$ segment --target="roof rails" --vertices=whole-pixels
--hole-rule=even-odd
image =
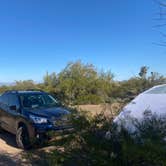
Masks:
[[[3,93],[10,93],[8,92],[13,93],[18,93],[18,91],[16,90],[8,90]]]
[[[32,91],[45,92],[43,90],[39,89],[27,89],[23,90],[8,90],[3,93],[18,93],[20,91]]]

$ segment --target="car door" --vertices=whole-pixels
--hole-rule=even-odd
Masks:
[[[16,124],[17,117],[21,114],[19,112],[15,110],[11,110],[10,107],[11,106],[16,106],[18,111],[19,109],[19,100],[16,94],[12,94],[8,93],[3,95],[1,100],[2,100],[0,115],[1,113],[1,127],[6,130],[14,134],[15,134]]]
[[[0,96],[0,128],[2,124],[2,96]]]
[[[2,95],[0,99],[0,124],[2,128],[8,131],[8,127],[7,116],[7,111],[9,106],[8,105],[8,94],[6,93]]]
[[[20,104],[19,99],[17,95],[18,94],[12,94],[12,93],[8,95],[8,104],[9,106],[7,112],[7,121],[8,127],[10,131],[11,132],[15,134],[16,128],[16,124],[17,120],[20,115],[20,111],[19,113],[20,108]],[[10,107],[12,106],[16,106],[16,110],[12,110]]]

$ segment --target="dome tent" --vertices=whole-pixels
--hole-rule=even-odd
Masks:
[[[144,92],[139,95],[127,105],[123,108],[122,112],[114,119],[114,123],[118,126],[124,127],[126,129],[131,132],[133,132],[136,130],[135,125],[135,123],[138,123],[142,121],[146,118],[149,118],[153,116],[158,117],[166,117],[166,84],[162,85],[156,86]]]

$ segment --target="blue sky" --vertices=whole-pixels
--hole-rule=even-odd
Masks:
[[[122,80],[137,74],[140,66],[145,65],[149,66],[153,71],[157,71],[165,75],[166,73],[165,67],[166,61],[166,48],[158,46],[152,43],[159,43],[162,39],[158,30],[152,27],[159,23],[153,20],[157,17],[156,13],[160,10],[153,0],[14,0],[0,1],[0,82],[10,82],[17,80],[32,79],[36,81],[41,81],[43,76],[47,72],[59,72],[70,61],[75,61],[79,59],[86,63],[92,63],[100,69],[110,69],[116,75],[116,79]]]

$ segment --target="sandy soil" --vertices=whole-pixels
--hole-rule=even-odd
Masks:
[[[113,117],[117,115],[119,111],[122,107],[123,105],[119,103],[114,103],[112,104],[93,105],[79,105],[74,107],[77,108],[79,110],[85,111],[91,113],[91,115],[101,114],[99,113],[103,112],[105,115],[109,115]]]
[[[23,151],[21,150],[16,147],[15,137],[12,135],[4,131],[3,130],[0,134],[0,166],[2,165],[3,166],[9,166],[22,165],[21,163],[25,161],[22,161],[21,156],[21,155]]]
[[[15,136],[7,132],[3,131],[0,134],[0,166],[30,166],[34,164],[29,164],[32,162],[25,159],[25,154],[26,156],[27,152],[17,148],[17,146],[15,140]],[[64,151],[64,149],[63,147],[55,146],[49,146],[47,147],[41,147],[32,149],[31,154],[33,154],[33,158],[37,157],[36,158],[37,161],[40,157],[40,154],[45,153],[51,153],[53,150]],[[56,141],[58,138],[59,137],[56,137]],[[39,153],[39,157],[38,155]]]

